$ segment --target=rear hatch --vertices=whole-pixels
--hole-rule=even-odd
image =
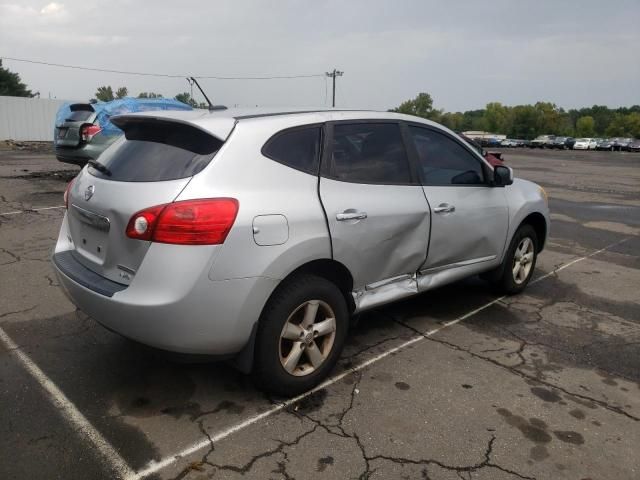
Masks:
[[[91,104],[86,103],[70,104],[70,113],[63,118],[57,121],[55,127],[54,138],[56,147],[63,147],[70,148],[77,147],[81,141],[81,129],[83,125],[91,124],[95,121],[97,114]]]
[[[112,122],[124,130],[125,134],[101,155],[99,163],[87,166],[75,180],[69,192],[67,219],[74,247],[73,256],[86,267],[104,277],[122,284],[130,283],[143,260],[151,242],[129,238],[126,234],[126,227],[134,213],[150,207],[173,202],[189,182],[191,178],[207,166],[224,141],[194,126],[164,119],[128,116],[112,118]]]

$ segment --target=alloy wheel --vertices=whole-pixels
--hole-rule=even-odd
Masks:
[[[519,285],[523,283],[528,278],[533,264],[534,254],[534,244],[530,237],[525,237],[520,242],[515,251],[512,271],[514,282]]]
[[[334,312],[328,304],[319,300],[309,300],[298,306],[289,316],[283,327],[280,337],[279,346],[279,356],[282,367],[290,374],[296,376],[305,376],[310,374],[320,367],[331,353],[336,335],[336,320]]]

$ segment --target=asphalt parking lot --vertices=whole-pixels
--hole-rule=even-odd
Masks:
[[[506,161],[520,176],[543,184],[551,198],[552,235],[538,262],[535,279],[523,295],[498,298],[481,280],[471,279],[365,314],[350,335],[346,351],[335,374],[321,389],[295,400],[268,397],[253,388],[249,379],[224,364],[185,364],[109,333],[71,305],[59,289],[48,259],[63,215],[62,192],[75,169],[62,167],[49,153],[0,151],[0,479],[172,478],[377,479],[402,478],[447,479],[640,479],[640,153],[506,150]]]

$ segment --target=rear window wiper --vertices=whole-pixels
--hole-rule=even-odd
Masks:
[[[92,167],[102,173],[108,176],[111,176],[112,174],[109,168],[95,160],[91,159],[86,163]]]

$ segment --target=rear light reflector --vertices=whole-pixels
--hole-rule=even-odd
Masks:
[[[200,245],[223,244],[234,223],[239,207],[238,200],[231,198],[215,198],[181,201],[152,207],[138,212],[133,215],[128,223],[126,230],[127,236],[134,239],[145,240],[161,243],[192,245]]]
[[[70,191],[74,182],[75,178],[73,178],[68,184],[64,192],[63,197],[65,208],[68,209]]]
[[[97,125],[89,124],[82,126],[81,131],[81,136],[82,140],[86,142],[90,142],[94,136],[101,132],[101,127]]]

